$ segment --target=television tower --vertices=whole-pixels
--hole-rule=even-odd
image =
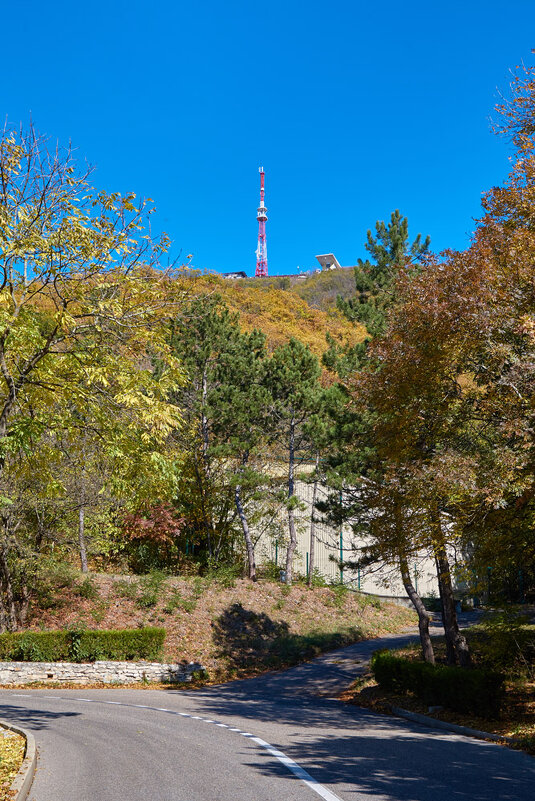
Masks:
[[[268,274],[267,251],[265,227],[267,219],[267,209],[264,204],[264,170],[261,166],[259,169],[260,177],[260,204],[257,210],[257,218],[259,225],[258,236],[258,240],[256,252],[256,268],[255,277],[266,277]]]

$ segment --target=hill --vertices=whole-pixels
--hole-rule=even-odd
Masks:
[[[261,279],[229,280],[216,275],[204,275],[194,272],[183,275],[185,289],[197,295],[219,293],[230,309],[240,314],[240,322],[245,330],[259,329],[265,333],[270,348],[275,348],[293,336],[309,346],[319,358],[327,348],[325,335],[328,331],[337,341],[355,344],[365,339],[365,327],[352,324],[332,305],[327,302],[328,297],[336,297],[338,284],[335,273],[349,273],[353,283],[352,270],[337,271],[318,273],[285,288],[275,286],[278,279]],[[326,307],[320,308],[311,303],[322,304]]]
[[[360,594],[338,585],[309,588],[300,582],[290,586],[264,579],[255,584],[223,573],[218,577],[167,577],[159,572],[137,577],[102,574],[82,577],[66,586],[55,585],[31,610],[28,629],[53,630],[67,627],[96,629],[133,628],[145,625],[163,626],[166,630],[164,661],[199,661],[207,668],[210,678],[222,680],[298,663],[325,651],[362,639],[402,630],[414,624],[415,614],[404,607],[381,603],[378,599]]]
[[[333,270],[320,270],[288,276],[271,276],[261,279],[249,278],[241,281],[242,285],[256,287],[259,283],[264,287],[268,286],[275,289],[288,290],[305,301],[310,307],[328,312],[336,309],[336,300],[338,296],[348,299],[354,295],[355,287],[354,268],[341,268]]]
[[[291,286],[292,291],[307,303],[310,307],[326,311],[336,309],[336,300],[339,295],[345,299],[352,298],[355,293],[355,285],[354,270],[350,268],[342,268],[334,270],[327,270],[312,273],[301,279]]]

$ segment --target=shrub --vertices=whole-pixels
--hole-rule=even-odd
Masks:
[[[470,712],[487,717],[494,717],[498,715],[501,701],[504,693],[503,676],[491,670],[462,668],[411,661],[384,651],[377,651],[372,658],[372,669],[376,680],[384,689],[396,692],[412,692],[428,704],[439,704],[459,712]]]
[[[529,625],[529,618],[514,607],[507,609],[493,611],[485,615],[482,623],[475,632],[476,647],[482,659],[485,663],[498,670],[504,670],[515,673],[521,672],[533,676],[534,670],[533,665],[535,654],[535,628]]]
[[[268,581],[279,582],[280,580],[281,566],[273,560],[268,560],[262,564],[257,567],[257,575],[262,578]]]
[[[55,561],[52,557],[48,557],[41,560],[30,580],[30,584],[40,608],[45,609],[61,607],[65,602],[65,589],[75,586],[78,573],[69,563]]]
[[[140,593],[136,600],[137,605],[141,608],[149,608],[155,606],[158,602],[162,586],[166,579],[166,574],[158,570],[154,570],[139,580]]]
[[[77,629],[43,632],[5,633],[0,635],[0,660],[37,662],[68,661],[76,662],[91,661],[98,659],[121,660],[133,660],[140,659],[155,660],[160,658],[166,631],[162,628],[147,627],[136,629],[114,630],[95,630]]]
[[[91,600],[98,598],[99,594],[98,588],[92,579],[88,576],[86,576],[81,583],[77,585],[74,589],[75,594],[82,598],[86,599]]]
[[[330,590],[332,594],[332,604],[337,608],[341,609],[345,606],[348,596],[349,590],[346,584],[334,584],[330,586]]]
[[[138,585],[137,581],[133,581],[121,579],[114,582],[114,589],[116,594],[120,597],[125,598],[131,600],[135,600],[138,594]]]
[[[70,646],[69,633],[65,631],[45,631],[41,632],[5,633],[0,635],[0,659],[18,661],[65,661],[69,659]]]
[[[167,614],[172,614],[179,608],[189,613],[195,611],[197,605],[197,601],[195,597],[191,598],[186,598],[181,594],[179,590],[175,588],[171,593],[164,607],[163,611]]]
[[[206,579],[210,582],[214,582],[225,588],[234,588],[236,581],[243,573],[243,567],[239,564],[223,564],[216,566],[210,567],[206,573]]]

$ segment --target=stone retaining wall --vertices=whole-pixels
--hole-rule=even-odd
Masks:
[[[96,682],[111,683],[160,682],[191,682],[193,672],[204,670],[201,664],[192,662],[187,664],[165,664],[153,662],[142,662],[96,661],[91,663],[41,662],[0,662],[0,684],[19,684],[40,681],[58,681],[84,683]]]

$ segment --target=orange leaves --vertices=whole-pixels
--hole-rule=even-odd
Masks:
[[[246,331],[260,329],[267,337],[268,345],[271,350],[287,342],[293,337],[310,347],[314,355],[321,356],[327,348],[325,336],[327,330],[339,341],[346,341],[353,345],[364,340],[365,330],[363,326],[356,326],[345,319],[342,314],[334,310],[328,312],[310,307],[307,303],[290,290],[277,289],[260,281],[243,283],[238,281],[229,281],[216,276],[202,276],[197,274],[191,277],[189,285],[187,277],[183,285],[186,290],[190,286],[195,295],[210,294],[216,292],[221,295],[229,309],[240,314],[240,325]]]

